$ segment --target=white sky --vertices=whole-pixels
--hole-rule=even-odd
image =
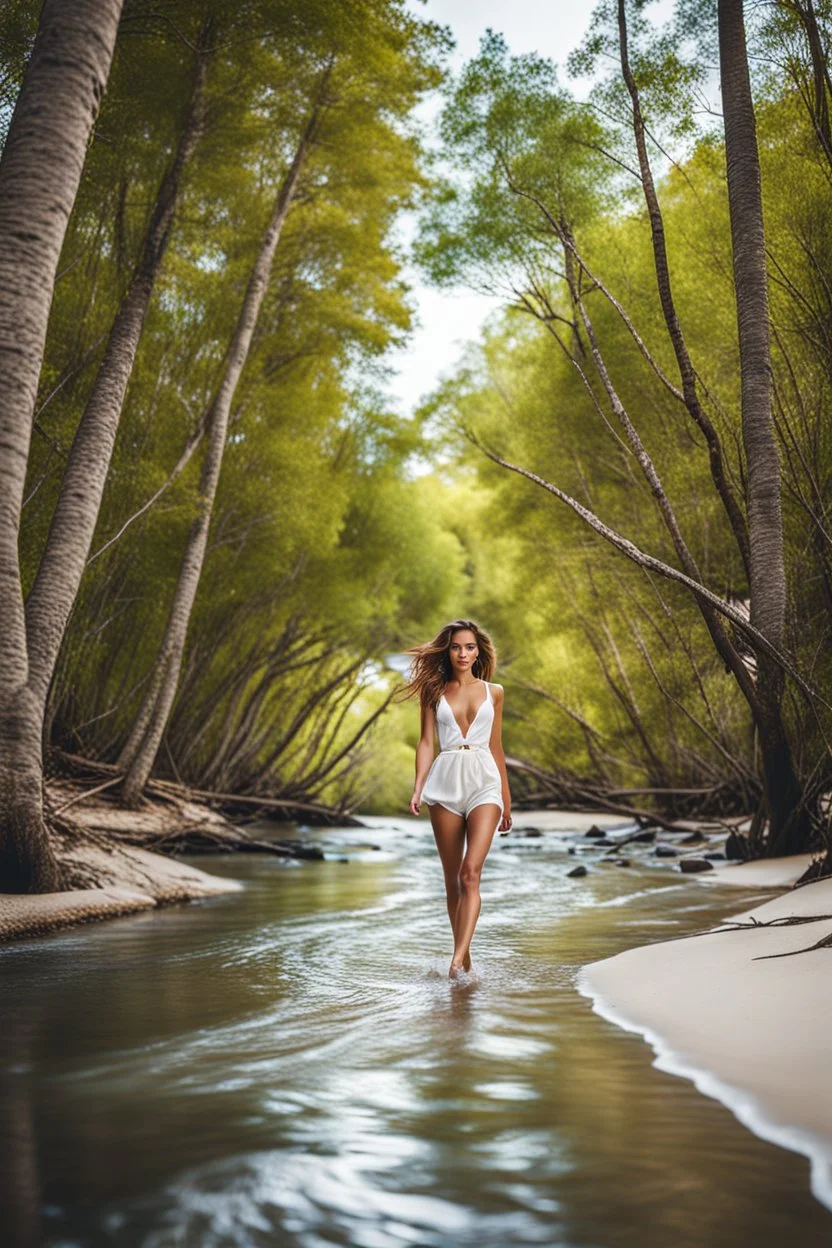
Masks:
[[[457,44],[451,64],[455,70],[477,53],[481,36],[489,26],[506,37],[511,53],[518,54],[535,51],[559,64],[562,82],[576,94],[584,95],[588,86],[567,78],[564,66],[569,52],[579,44],[591,18],[595,0],[454,0],[411,0],[412,6],[422,16],[451,27]],[[498,300],[464,291],[452,295],[421,284],[418,273],[410,272],[419,323],[413,333],[408,348],[391,356],[390,362],[397,371],[388,384],[390,392],[403,413],[410,413],[422,397],[430,392],[444,373],[449,373],[461,355],[465,342],[476,338],[488,313],[500,305]],[[661,22],[672,13],[673,0],[654,0],[649,14]],[[438,101],[425,106],[424,116],[437,115]]]

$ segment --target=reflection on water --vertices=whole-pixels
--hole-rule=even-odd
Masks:
[[[648,1046],[599,1018],[573,987],[578,966],[648,939],[695,929],[747,904],[743,893],[706,889],[666,869],[599,867],[583,879],[569,879],[566,836],[497,837],[483,873],[483,910],[471,951],[478,978],[452,984],[446,977],[452,946],[438,859],[427,823],[376,819],[370,828],[304,832],[326,849],[327,861],[294,863],[254,857],[204,859],[205,868],[246,880],[246,892],[77,929],[0,949],[4,1026],[0,1046],[0,1222],[8,1245],[113,1245],[142,1248],[301,1248],[506,1247],[512,1245],[660,1248],[830,1243],[832,1216],[809,1195],[807,1160],[757,1139],[689,1083],[652,1069]],[[519,826],[541,822],[521,814]]]

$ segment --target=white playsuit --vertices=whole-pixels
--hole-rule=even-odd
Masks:
[[[466,735],[462,731],[444,694],[440,698],[435,713],[440,749],[431,766],[422,789],[421,800],[428,805],[438,804],[465,817],[476,807],[484,803],[494,803],[500,807],[501,817],[504,809],[501,776],[489,744],[494,718],[493,696],[489,684],[484,681],[485,699],[480,705]]]

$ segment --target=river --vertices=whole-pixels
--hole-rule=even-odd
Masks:
[[[686,1080],[654,1069],[650,1047],[599,1017],[574,987],[579,966],[645,941],[697,929],[744,907],[761,894],[705,887],[660,861],[594,867],[584,879],[569,878],[568,834],[540,829],[547,817],[523,811],[511,836],[496,837],[482,879],[483,910],[471,950],[478,981],[452,984],[446,977],[452,946],[438,859],[426,820],[370,818],[366,828],[301,829],[298,834],[325,849],[326,861],[285,862],[262,856],[216,856],[189,860],[210,871],[246,881],[245,892],[55,933],[0,948],[3,1026],[0,1038],[3,1244],[13,1248],[116,1245],[120,1248],[448,1248],[541,1245],[563,1248],[766,1248],[792,1241],[805,1248],[832,1243],[832,1215],[810,1196],[807,1159],[760,1140]]]

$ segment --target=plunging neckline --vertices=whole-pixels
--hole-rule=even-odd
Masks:
[[[448,700],[443,692],[441,696],[445,701],[463,740],[467,740],[481,710],[489,698],[487,681],[481,681],[485,686],[485,697],[482,703],[478,707],[474,717],[469,726],[468,731],[464,733]]]

